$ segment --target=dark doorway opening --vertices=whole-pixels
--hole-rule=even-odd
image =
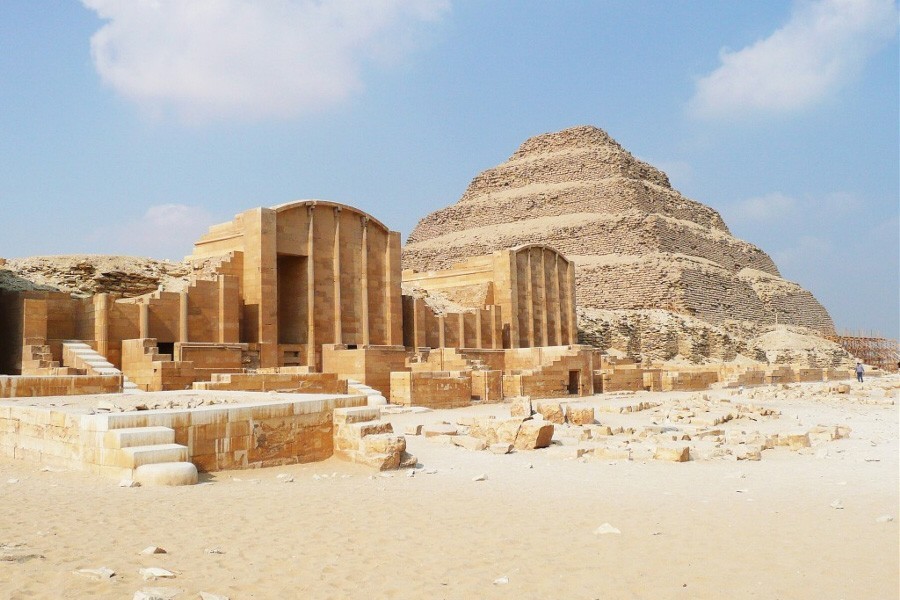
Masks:
[[[159,354],[164,355],[169,355],[173,361],[174,359],[173,355],[174,353],[174,342],[158,342],[157,345],[157,350]]]
[[[277,258],[278,328],[278,341],[282,344],[298,344],[306,342],[307,333],[306,286],[306,277],[307,257],[279,254]]]
[[[568,394],[573,395],[578,395],[580,392],[580,370],[570,370],[569,373],[568,390]]]

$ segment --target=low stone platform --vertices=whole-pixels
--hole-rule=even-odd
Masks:
[[[191,463],[201,471],[250,468],[320,461],[331,457],[334,451],[334,410],[367,405],[363,395],[344,395],[191,391],[142,394],[142,399],[169,404],[171,408],[144,410],[124,410],[117,406],[135,402],[133,396],[105,395],[101,398],[50,397],[0,401],[0,455],[47,465],[90,471],[113,477],[134,479],[140,472],[153,480],[158,479],[154,465],[172,463]],[[191,479],[189,474],[174,478],[180,481]],[[100,405],[114,409],[104,411]]]

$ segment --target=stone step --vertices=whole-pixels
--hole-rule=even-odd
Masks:
[[[173,462],[187,462],[189,454],[187,446],[171,443],[167,444],[137,446],[122,448],[122,450],[129,458],[127,467],[134,468],[149,464]]]
[[[171,428],[160,426],[126,428],[110,430],[105,435],[105,446],[112,448],[120,448],[146,446],[152,446],[166,444],[174,444],[175,438],[175,431]]]
[[[380,417],[380,409],[376,407],[357,407],[335,408],[333,414],[335,424],[345,424],[362,422],[377,421]]]
[[[169,486],[192,485],[198,483],[198,474],[195,464],[188,462],[167,462],[163,463],[145,464],[134,469],[133,480],[143,485],[165,485]]]

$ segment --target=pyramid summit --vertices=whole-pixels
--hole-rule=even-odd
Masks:
[[[718,326],[736,323],[798,325],[826,335],[835,333],[833,323],[825,308],[807,290],[782,278],[773,260],[759,247],[733,236],[717,211],[674,190],[664,172],[634,157],[603,130],[586,125],[528,138],[504,163],[476,175],[457,203],[424,217],[412,232],[402,254],[403,268],[423,271],[442,269],[461,259],[527,243],[551,245],[576,263],[576,299],[580,308],[609,311],[661,309]]]

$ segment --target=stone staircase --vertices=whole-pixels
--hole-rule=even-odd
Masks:
[[[188,485],[197,483],[198,477],[196,466],[188,461],[189,451],[187,446],[175,443],[175,430],[168,427],[158,426],[111,429],[104,436],[104,451],[113,455],[114,462],[120,467],[131,471],[131,478],[138,483],[154,485]]]
[[[25,338],[22,350],[22,357],[21,370],[23,375],[40,373],[39,369],[55,368],[60,367],[60,362],[52,360],[52,354],[49,345],[46,345],[44,338]]]
[[[121,375],[123,379],[123,393],[138,393],[142,391],[117,368],[86,343],[78,340],[68,340],[63,343],[63,361],[66,366],[84,370],[87,374],[110,375]]]
[[[388,404],[387,400],[381,392],[356,380],[348,379],[348,393],[365,395],[367,398],[367,403],[369,407],[377,407]]]
[[[368,465],[381,471],[415,467],[417,463],[416,457],[406,452],[406,436],[395,434],[390,422],[380,420],[380,407],[359,407],[335,408],[333,416],[334,430],[333,434],[335,455],[349,461]]]

